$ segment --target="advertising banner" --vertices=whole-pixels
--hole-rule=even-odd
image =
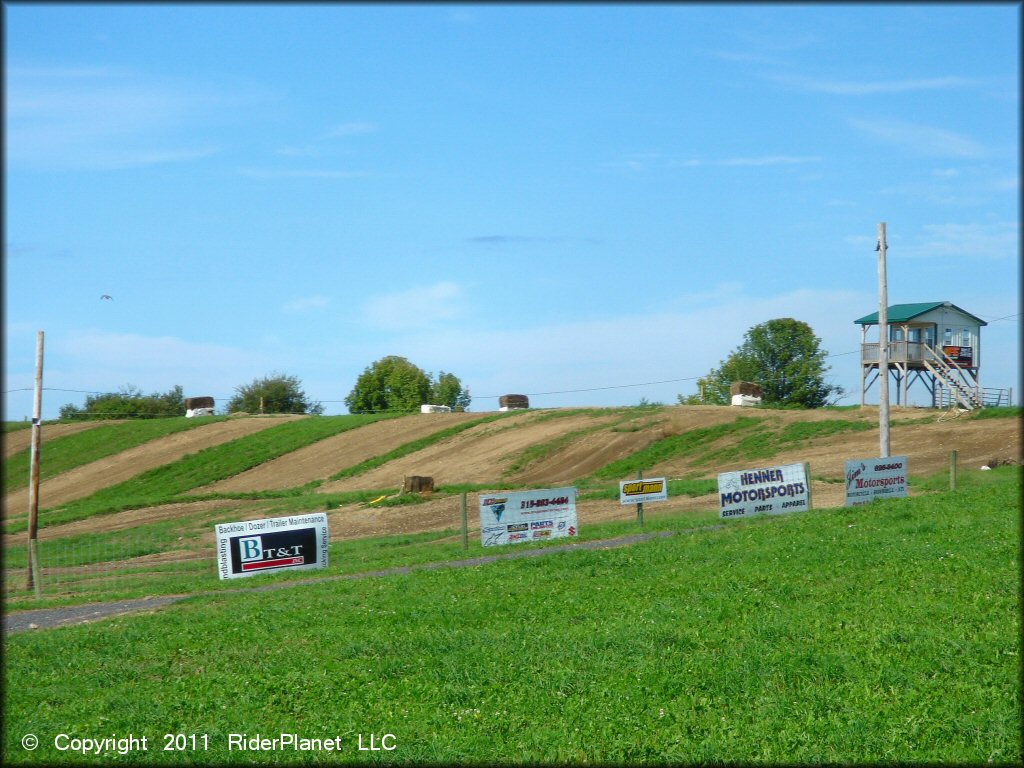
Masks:
[[[326,512],[286,517],[217,524],[215,528],[219,576],[221,580],[283,570],[324,569],[328,564],[328,525]]]
[[[972,347],[943,345],[942,349],[945,355],[951,359],[956,364],[969,366],[972,364],[973,356],[973,351]]]
[[[482,546],[493,546],[577,535],[576,491],[574,487],[558,488],[496,494],[481,494],[478,498]]]
[[[906,456],[892,456],[885,458],[878,458],[846,461],[845,466],[846,489],[845,506],[853,506],[866,504],[877,498],[901,498],[907,496],[906,468],[907,464]]]
[[[806,464],[799,463],[766,468],[720,473],[717,478],[720,498],[720,518],[745,517],[760,514],[779,514],[810,509],[810,493]]]
[[[667,480],[663,478],[646,479],[623,481],[619,481],[620,491],[620,504],[624,505],[667,500]]]

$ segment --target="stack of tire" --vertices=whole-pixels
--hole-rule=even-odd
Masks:
[[[416,493],[420,494],[433,492],[434,488],[433,476],[403,476],[402,493]]]
[[[191,418],[196,416],[209,415],[213,415],[215,404],[214,398],[210,396],[201,396],[195,397],[185,398],[186,417]]]
[[[763,392],[761,387],[757,383],[742,381],[733,381],[730,386],[730,396],[740,394],[758,398],[763,397]]]
[[[730,386],[731,404],[735,406],[755,406],[761,404],[763,392],[761,386],[755,383],[742,381],[733,381]]]
[[[511,394],[499,396],[499,411],[506,411],[520,409],[529,409],[529,403],[527,395]]]

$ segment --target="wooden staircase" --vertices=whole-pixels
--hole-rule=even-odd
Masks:
[[[948,405],[968,411],[983,407],[983,402],[978,385],[969,370],[957,366],[940,348],[936,349],[923,345],[923,364],[934,376],[937,385],[941,385],[948,394]],[[936,396],[937,404],[941,406],[947,404],[947,397],[937,391]]]

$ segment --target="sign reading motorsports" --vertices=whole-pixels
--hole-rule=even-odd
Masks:
[[[577,490],[573,487],[559,488],[497,494],[480,494],[479,499],[479,509],[482,546],[492,546],[577,535],[577,521],[575,503]]]
[[[720,497],[720,518],[743,517],[765,513],[774,514],[808,510],[811,506],[807,464],[798,463],[767,468],[720,473],[717,478]]]
[[[889,456],[891,457],[847,461],[845,465],[846,489],[845,506],[853,506],[866,504],[876,498],[899,498],[907,496],[906,470],[907,463],[906,456]]]
[[[250,576],[260,573],[289,569],[301,570],[326,568],[328,563],[328,526],[326,513],[311,514],[231,523],[216,524],[215,529],[219,577],[225,579]]]
[[[620,504],[624,505],[667,500],[667,482],[665,478],[646,479],[619,481],[620,491]]]

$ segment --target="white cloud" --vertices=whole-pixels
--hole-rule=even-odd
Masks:
[[[1020,255],[1020,236],[1018,224],[1010,222],[960,224],[951,223],[924,225],[921,236],[890,252],[896,258],[948,259],[964,262],[979,260],[1018,260]]]
[[[538,397],[537,406],[555,406],[594,403],[616,404],[635,403],[641,396],[673,403],[676,394],[692,392],[694,384],[683,381],[642,388],[622,386],[673,379],[692,379],[705,374],[742,343],[744,333],[753,326],[774,318],[791,317],[809,323],[830,353],[836,354],[859,350],[860,335],[853,321],[873,309],[873,297],[868,293],[845,290],[823,291],[799,290],[768,297],[754,297],[739,283],[721,284],[707,291],[679,297],[673,304],[679,308],[644,314],[622,315],[606,319],[479,331],[464,325],[422,332],[414,331],[390,342],[388,353],[404,355],[421,365],[454,371],[480,400],[474,403],[473,410],[486,410],[497,406],[482,397],[510,392],[547,393],[573,390],[571,394]],[[856,354],[836,358],[832,372],[849,389],[859,381]],[[577,390],[599,390],[585,395]]]
[[[214,145],[194,138],[196,122],[224,100],[206,89],[189,84],[168,84],[124,71],[105,68],[13,68],[9,72],[6,106],[8,162],[13,166],[48,169],[107,170],[158,164],[186,162],[210,156],[218,150]]]
[[[1020,179],[1018,175],[1011,177],[1006,177],[993,180],[990,185],[994,191],[1003,192],[1019,192],[1020,188]]]
[[[732,158],[720,161],[714,164],[726,166],[762,166],[789,165],[820,162],[821,158],[817,157],[776,155],[767,155],[769,156],[751,157],[742,157]]]
[[[475,11],[468,10],[464,8],[457,8],[448,13],[447,18],[453,23],[461,25],[474,24],[479,20],[479,14]]]
[[[856,81],[822,80],[812,78],[781,76],[771,78],[777,81],[803,90],[833,94],[858,96],[956,89],[977,86],[978,82],[968,78],[953,76],[926,78],[912,78],[882,81]]]
[[[276,154],[288,157],[315,157],[320,155],[321,151],[319,148],[310,145],[300,146],[284,146],[276,150]]]
[[[97,169],[114,170],[162,164],[188,162],[203,159],[218,154],[219,148],[212,146],[171,149],[133,149],[129,148],[101,150],[95,151],[88,162],[82,166]]]
[[[323,139],[343,138],[348,136],[365,134],[374,132],[378,129],[373,123],[365,122],[349,122],[334,126],[324,133]]]
[[[938,128],[892,120],[873,120],[851,119],[849,122],[851,126],[874,139],[920,155],[947,157],[972,158],[985,157],[988,153],[984,146],[968,138],[952,132]]]
[[[86,329],[63,333],[47,333],[46,338],[46,357],[44,377],[43,418],[55,418],[63,403],[82,404],[86,392],[112,392],[128,385],[137,387],[145,393],[165,392],[175,385],[181,385],[186,396],[211,395],[225,401],[233,395],[236,387],[261,376],[296,363],[291,359],[282,359],[282,350],[270,351],[260,348],[252,350],[217,344],[187,341],[177,337],[104,332],[96,329]],[[6,359],[5,389],[31,388],[34,342],[29,340],[28,329],[5,327],[8,345],[15,329],[21,333],[19,347],[25,354]],[[10,393],[5,398],[5,411],[16,419],[32,411],[32,391]]]
[[[440,323],[454,319],[464,314],[462,291],[458,285],[448,280],[434,284],[370,298],[364,305],[366,320],[372,325],[384,330],[408,330],[435,326]]]
[[[329,299],[323,296],[318,295],[296,299],[288,302],[281,306],[283,311],[290,314],[298,314],[325,308],[329,303]]]
[[[241,175],[255,179],[344,179],[361,178],[367,176],[367,172],[357,171],[350,171],[334,169],[295,169],[273,168],[242,167],[237,170]]]
[[[667,158],[658,153],[646,153],[625,155],[614,162],[604,163],[605,167],[618,168],[633,172],[641,172],[656,168],[735,167],[761,167],[797,165],[821,162],[821,158],[816,156],[801,156],[777,154],[754,156],[740,156],[728,158],[712,159],[693,157],[680,159],[674,158]]]
[[[776,66],[785,63],[778,57],[752,53],[745,51],[740,52],[725,50],[710,51],[711,56],[720,60],[725,61],[745,63],[766,64]]]
[[[211,367],[236,365],[249,360],[249,353],[239,349],[215,344],[188,341],[172,336],[150,337],[137,334],[113,333],[97,330],[78,330],[57,337],[47,344],[65,360],[119,370],[125,373],[139,372],[147,374],[154,371],[202,370]]]

